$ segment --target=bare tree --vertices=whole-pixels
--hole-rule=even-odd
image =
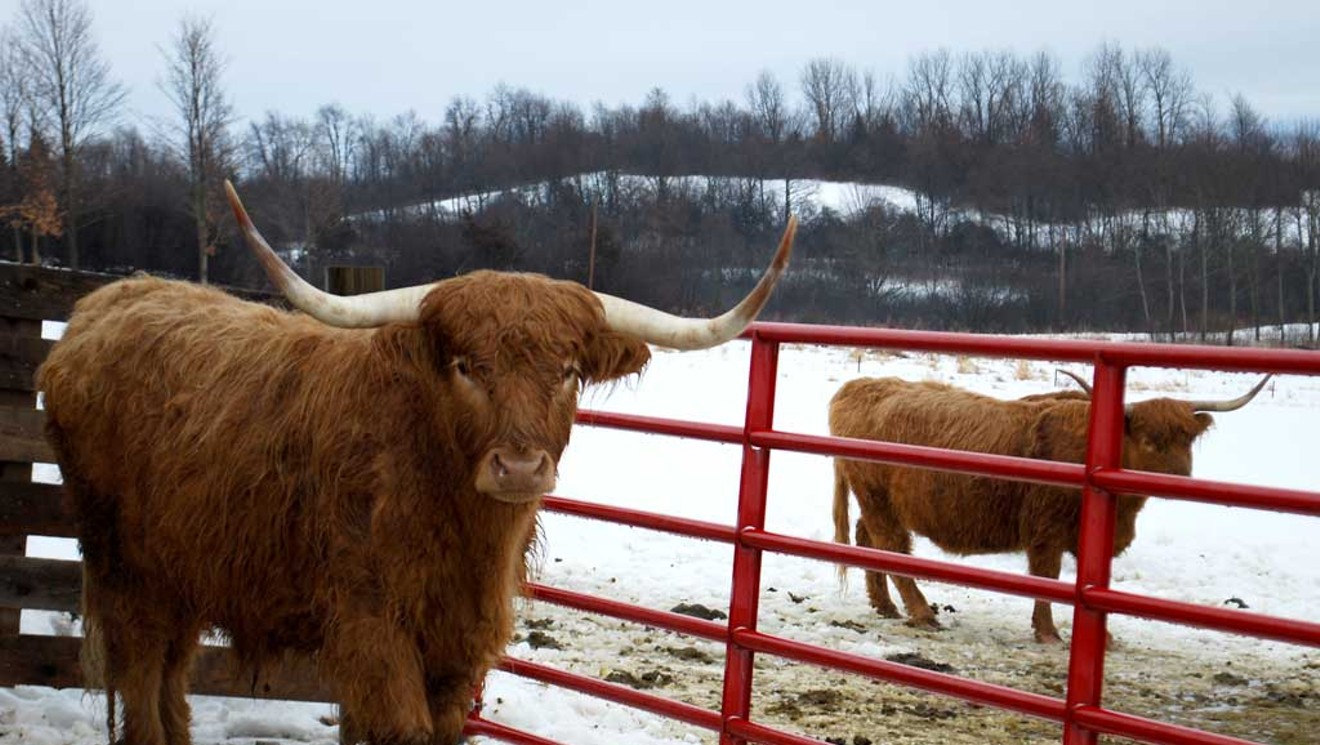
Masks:
[[[845,115],[854,108],[858,87],[856,72],[839,60],[828,58],[817,58],[808,62],[801,75],[802,92],[810,113],[815,119],[817,139],[825,143],[833,143],[841,132]]]
[[[892,123],[896,106],[896,97],[892,80],[882,88],[873,71],[867,70],[860,77],[854,102],[854,115],[865,133],[869,136],[878,130],[887,122]]]
[[[762,70],[754,83],[748,86],[746,93],[747,104],[760,135],[775,145],[781,142],[787,135],[791,117],[782,86],[774,75],[769,70]]]
[[[1194,87],[1187,71],[1175,68],[1168,50],[1153,48],[1136,53],[1136,65],[1146,91],[1150,97],[1154,109],[1152,113],[1156,146],[1162,150],[1178,139],[1185,127]]]
[[[244,144],[248,173],[272,189],[274,195],[265,206],[266,219],[272,224],[272,232],[286,240],[301,238],[302,254],[309,268],[315,239],[312,223],[311,195],[315,161],[316,139],[314,127],[304,119],[284,116],[268,111],[264,120],[251,123]],[[388,176],[390,153],[376,155],[380,163],[369,165],[367,169],[378,168]],[[384,142],[380,149],[388,149],[390,143]]]
[[[16,37],[9,28],[0,29],[0,128],[0,138],[3,142],[4,151],[0,153],[0,159],[3,163],[5,181],[15,193],[11,197],[18,202],[18,191],[21,180],[19,173],[20,139],[23,134],[25,114],[31,110],[30,89]],[[14,222],[12,229],[15,260],[22,261],[22,230],[18,222]],[[12,195],[0,194],[0,201],[6,200]]]
[[[330,179],[334,184],[342,186],[349,175],[359,135],[358,124],[341,105],[336,103],[320,107],[317,112],[315,130],[322,151],[321,156],[322,164]]]
[[[475,100],[469,97],[458,96],[453,98],[445,110],[443,130],[447,149],[450,154],[452,187],[461,194],[475,190],[476,176],[475,171],[479,157],[483,121],[480,106]]]
[[[756,137],[760,140],[761,150],[760,160],[782,175],[784,180],[784,220],[792,212],[793,191],[784,144],[798,130],[800,118],[793,114],[787,102],[783,87],[773,73],[763,69],[754,83],[747,87],[746,97]],[[764,180],[768,173],[762,171],[759,189],[761,200],[765,199]]]
[[[1122,142],[1121,79],[1124,73],[1123,51],[1115,44],[1106,43],[1099,48],[1087,65],[1087,79],[1085,90],[1090,110],[1090,122],[1089,145],[1091,152],[1101,152]]]
[[[954,122],[951,102],[953,85],[951,56],[947,50],[942,49],[932,53],[924,53],[912,59],[909,63],[908,79],[903,92],[905,118],[910,133],[918,135],[925,133],[942,133]]]
[[[111,79],[108,65],[101,56],[91,30],[92,16],[86,4],[80,0],[23,0],[19,16],[20,44],[35,101],[51,121],[59,149],[65,225],[64,232],[70,265],[76,268],[79,263],[77,230],[81,209],[77,155],[98,127],[110,123],[125,95],[124,88]]]
[[[1193,226],[1192,239],[1198,248],[1201,294],[1199,328],[1199,339],[1202,344],[1206,342],[1208,334],[1210,281],[1208,256],[1213,244],[1223,238],[1223,216],[1225,211],[1220,209],[1212,194],[1218,184],[1212,173],[1207,173],[1194,180],[1194,190],[1196,202],[1196,219]],[[1189,134],[1197,147],[1207,152],[1213,152],[1219,146],[1221,138],[1219,121],[1213,97],[1207,93],[1200,96],[1194,101],[1189,118]]]
[[[903,91],[903,123],[911,139],[910,154],[917,184],[917,212],[928,230],[918,235],[924,251],[927,235],[937,235],[945,230],[951,207],[952,157],[949,151],[947,134],[955,129],[955,117],[952,103],[953,81],[951,57],[947,50],[942,49],[932,53],[924,53],[910,60],[908,75]]]
[[[1248,295],[1254,337],[1258,341],[1260,337],[1260,295],[1261,261],[1264,248],[1264,237],[1258,200],[1260,196],[1259,168],[1253,167],[1264,160],[1272,143],[1265,120],[1250,104],[1242,94],[1238,93],[1231,100],[1231,106],[1229,126],[1240,160],[1238,166],[1251,176],[1236,179],[1238,188],[1245,192],[1250,199],[1246,216],[1251,260],[1248,264]],[[1236,282],[1230,268],[1230,283]]]
[[[275,112],[268,112],[264,121],[251,123],[247,144],[250,170],[282,187],[300,183],[310,172],[310,156],[313,151],[314,139],[313,129],[306,121],[281,115]]]
[[[1059,141],[1064,113],[1067,88],[1063,81],[1058,60],[1047,52],[1039,51],[1027,65],[1023,109],[1027,120],[1023,125],[1023,135],[1027,142],[1038,147],[1056,147]]]
[[[962,55],[957,62],[957,80],[956,85],[960,103],[959,117],[962,128],[968,138],[982,144],[989,144],[988,128],[989,112],[989,88],[986,53],[968,53]]]
[[[1009,51],[967,53],[959,59],[957,73],[957,88],[960,100],[959,118],[968,137],[984,145],[997,145],[1011,138],[1024,123],[1027,117],[1021,113],[1027,97],[1024,89],[1028,72],[1027,67]]]
[[[199,278],[202,283],[208,282],[208,260],[214,249],[216,216],[211,213],[209,196],[224,173],[231,153],[228,129],[232,121],[232,109],[223,92],[220,80],[225,63],[215,47],[215,33],[211,20],[187,15],[181,22],[169,48],[161,50],[167,62],[167,76],[161,87],[173,104],[178,117],[171,129],[175,132],[174,144],[179,156],[187,163],[189,176],[189,207],[195,224]]]
[[[1127,148],[1132,149],[1141,141],[1144,132],[1142,124],[1145,111],[1147,89],[1143,83],[1141,72],[1130,56],[1116,49],[1114,60],[1117,66],[1116,71],[1119,97],[1120,111],[1124,128],[1124,143]]]

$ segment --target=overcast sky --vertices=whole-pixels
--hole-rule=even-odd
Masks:
[[[1221,106],[1238,91],[1273,122],[1320,117],[1320,3],[1315,0],[1206,0],[1074,2],[911,1],[761,0],[755,3],[677,0],[662,2],[570,0],[528,2],[401,0],[90,0],[97,39],[117,78],[129,88],[130,123],[168,111],[156,84],[163,69],[161,51],[188,10],[212,17],[229,64],[224,82],[241,122],[270,110],[306,117],[324,103],[338,102],[354,114],[369,113],[384,118],[412,109],[429,122],[438,122],[447,102],[457,94],[482,100],[499,82],[582,104],[639,104],[652,87],[662,87],[679,107],[694,99],[743,101],[744,90],[762,68],[774,72],[797,99],[797,78],[806,60],[832,56],[860,70],[902,79],[911,56],[943,47],[953,52],[1008,49],[1025,55],[1044,48],[1059,57],[1067,80],[1078,80],[1084,61],[1106,40],[1130,50],[1159,45],[1192,74],[1197,90],[1212,93]],[[0,25],[14,23],[20,0],[0,0]]]

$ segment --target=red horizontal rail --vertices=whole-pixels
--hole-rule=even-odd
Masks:
[[[544,497],[543,508],[552,512],[599,520],[725,543],[734,543],[736,536],[735,528],[731,526],[612,506],[552,496]]]
[[[738,629],[733,632],[734,642],[748,649],[832,669],[839,669],[877,679],[900,684],[1059,722],[1064,720],[1065,705],[1062,700],[1006,687],[914,667],[907,665],[819,647],[753,631]]]
[[[1092,363],[1098,359],[1115,366],[1175,367],[1243,372],[1267,372],[1312,375],[1320,374],[1320,355],[1310,351],[1118,342],[1012,337],[989,335],[766,322],[756,322],[745,334],[769,342],[893,348],[992,357],[1003,357]]]
[[[591,410],[578,410],[575,421],[580,424],[653,434],[659,434],[705,440],[733,444],[741,444],[743,440],[743,429],[739,427],[709,423]]]
[[[516,658],[506,657],[496,666],[503,671],[573,690],[599,698],[647,711],[710,730],[718,731],[721,727],[722,719],[718,712],[671,699],[641,692],[628,687],[564,671],[551,667]]]
[[[1093,483],[1110,492],[1168,497],[1182,500],[1320,516],[1320,494],[1297,490],[1247,485],[1144,472],[1110,469],[1097,469],[1092,475]]]
[[[1076,464],[851,438],[829,437],[777,431],[750,432],[750,442],[761,447],[921,468],[1080,488],[1086,477],[1083,465]],[[1181,500],[1320,516],[1320,494],[1300,490],[1250,485],[1123,469],[1097,469],[1092,475],[1092,482],[1098,487],[1116,493],[1167,497]]]
[[[1091,706],[1081,706],[1073,709],[1071,715],[1080,725],[1099,732],[1140,739],[1144,741],[1166,745],[1256,745],[1249,741],[1171,724]]]
[[[1085,482],[1085,471],[1081,464],[964,451],[852,438],[829,437],[776,431],[756,431],[748,434],[752,445],[775,449],[888,463],[932,470],[952,471],[1007,479],[1073,487],[1079,487]]]
[[[727,626],[710,621],[672,612],[654,610],[630,604],[534,583],[527,583],[526,593],[532,598],[579,610],[607,615],[617,618],[719,642],[727,642],[729,637]]]
[[[727,731],[742,738],[766,745],[823,745],[821,740],[811,738],[786,732],[761,725],[736,717],[731,717],[725,721],[725,727]]]
[[[1138,616],[1150,619],[1248,635],[1315,647],[1320,647],[1320,624],[1232,609],[1210,607],[1184,602],[1166,600],[1109,589],[1085,588],[1081,591],[1082,602],[1089,608]]]
[[[940,560],[925,559],[891,551],[823,542],[748,528],[742,532],[743,543],[753,547],[801,557],[847,564],[855,567],[916,578],[934,580],[1067,604],[1076,603],[1076,588],[1071,583],[1034,576],[964,566]]]
[[[486,736],[517,745],[564,745],[561,743],[519,730],[479,717],[470,717],[465,725],[463,735],[468,736]]]

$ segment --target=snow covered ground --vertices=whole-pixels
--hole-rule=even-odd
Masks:
[[[764,562],[761,629],[771,633],[879,657],[905,653],[977,678],[1060,697],[1067,664],[1067,649],[1042,648],[1030,641],[1031,600],[924,582],[926,597],[942,608],[943,632],[921,632],[870,613],[860,571],[840,590],[833,565],[769,555]],[[1266,742],[1303,743],[1320,730],[1320,656],[1313,650],[1116,616],[1109,625],[1119,642],[1109,657],[1105,702],[1118,709],[1175,720]],[[1215,606],[1237,597],[1254,611],[1310,621],[1320,616],[1320,519],[1153,499],[1138,521],[1138,539],[1114,565],[1117,588]],[[755,717],[814,737],[868,737],[877,742],[1014,742],[1054,740],[1058,727],[763,656],[758,663]],[[663,609],[685,602],[728,610],[730,547],[547,513],[539,582]],[[561,463],[559,495],[725,523],[735,520],[740,451],[732,446],[580,427]],[[596,676],[655,683],[655,693],[716,708],[723,651],[717,645],[540,603],[526,603],[510,654]],[[1053,366],[1043,363],[791,346],[782,351],[776,417],[778,429],[825,435],[827,401],[843,381],[861,375],[940,380],[1004,398],[1055,389]],[[1320,426],[1320,378],[1277,377],[1250,407],[1217,416],[1217,425],[1197,443],[1194,474],[1207,478],[1320,491],[1320,468],[1314,459]],[[701,353],[658,352],[643,379],[586,392],[583,407],[731,424],[742,420],[748,361],[748,344],[737,342]],[[488,717],[573,745],[714,742],[710,733],[512,676],[494,674],[487,689]],[[194,735],[197,743],[333,743],[338,735],[327,706],[198,698],[194,701]],[[0,690],[0,744],[87,745],[105,741],[100,700],[81,693],[29,687]],[[831,463],[820,457],[777,452],[772,458],[768,529],[823,541],[831,538]],[[1136,368],[1129,374],[1129,400],[1158,396],[1207,398],[1236,396],[1255,383],[1251,375]],[[68,632],[60,615],[28,613],[23,626],[28,633]],[[33,538],[30,555],[73,558],[77,552],[68,542]],[[959,559],[978,566],[1025,572],[1022,555]],[[1071,609],[1059,605],[1054,612],[1066,638],[1070,631]],[[919,538],[915,554],[942,558],[942,552]]]

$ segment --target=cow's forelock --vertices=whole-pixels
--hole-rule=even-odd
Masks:
[[[420,324],[431,340],[435,373],[459,415],[458,444],[478,466],[474,477],[482,491],[482,468],[503,475],[503,463],[492,457],[513,458],[543,450],[556,466],[569,437],[579,391],[586,383],[612,379],[638,371],[649,357],[645,343],[607,330],[600,306],[591,293],[579,285],[536,276],[477,272],[439,284],[423,301]]]
[[[1192,447],[1196,439],[1214,423],[1210,415],[1194,411],[1186,402],[1162,398],[1140,402],[1132,406],[1127,416],[1126,424],[1127,436],[1131,443],[1124,451],[1131,451],[1130,466],[1143,470],[1189,476],[1192,464]]]

